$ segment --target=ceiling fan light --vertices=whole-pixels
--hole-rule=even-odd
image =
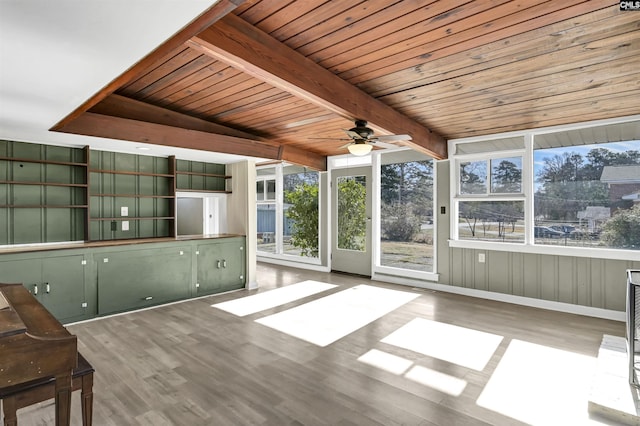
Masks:
[[[362,156],[366,155],[370,153],[372,149],[372,145],[365,143],[355,143],[348,146],[348,149],[351,154],[358,156]]]

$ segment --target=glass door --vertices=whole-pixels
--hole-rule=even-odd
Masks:
[[[356,168],[340,169],[332,171],[332,270],[367,276],[371,276],[371,169],[367,167],[360,167]]]

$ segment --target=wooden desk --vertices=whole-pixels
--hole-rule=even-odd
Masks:
[[[2,399],[2,403],[5,425],[15,425],[17,422],[17,410],[55,397],[55,381],[54,377],[44,378],[14,386],[0,389],[0,399]],[[72,391],[81,390],[82,422],[83,426],[92,426],[93,384],[93,376],[94,370],[90,363],[78,352],[78,366],[73,370],[72,379]]]
[[[20,284],[0,284],[0,389],[6,388],[49,377],[55,377],[54,392],[56,411],[56,426],[70,425],[70,412],[72,385],[72,370],[77,367],[77,337],[72,335]],[[11,424],[5,421],[5,425],[16,425],[15,419]]]

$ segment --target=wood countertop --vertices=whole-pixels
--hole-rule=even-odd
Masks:
[[[0,254],[8,254],[34,252],[70,249],[77,249],[97,247],[104,247],[132,245],[151,243],[176,242],[185,241],[215,239],[237,237],[245,236],[240,234],[209,234],[207,235],[188,235],[175,237],[148,238],[134,239],[108,240],[102,241],[49,243],[9,246],[0,247]]]

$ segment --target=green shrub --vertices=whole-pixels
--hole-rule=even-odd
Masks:
[[[640,248],[640,205],[637,205],[632,208],[627,210],[620,210],[610,219],[603,225],[602,239],[611,247],[628,248]]]

